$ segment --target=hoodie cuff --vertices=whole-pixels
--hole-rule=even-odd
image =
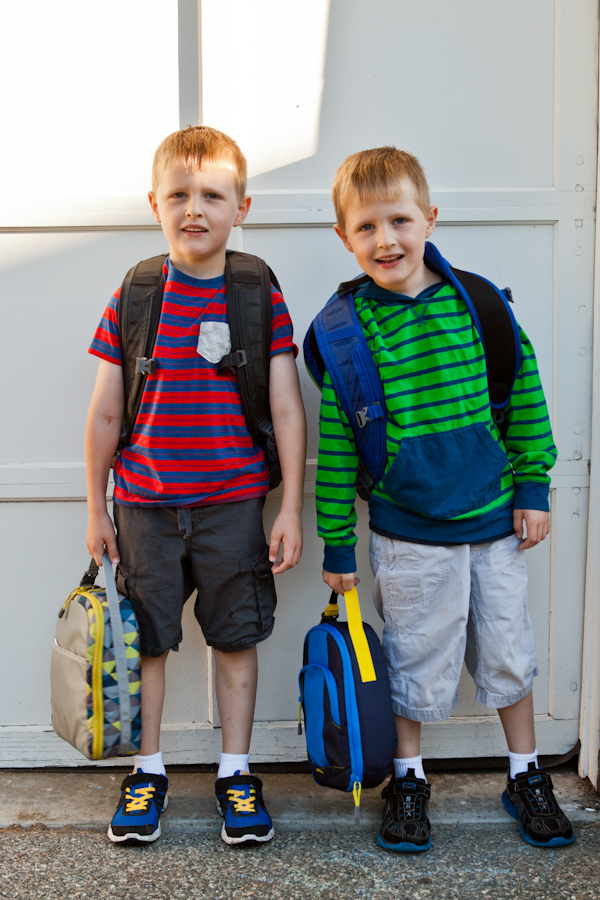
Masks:
[[[515,485],[515,493],[513,503],[513,509],[526,509],[537,510],[549,512],[549,485],[532,482],[526,482]]]
[[[355,547],[325,545],[323,568],[327,571],[336,574],[347,574],[356,572],[356,564]]]

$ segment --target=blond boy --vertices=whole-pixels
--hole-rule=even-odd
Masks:
[[[257,683],[257,643],[271,635],[276,598],[272,576],[296,566],[302,550],[301,514],[305,443],[305,424],[294,357],[291,321],[281,294],[272,287],[273,318],[270,373],[270,405],[284,480],[283,499],[267,547],[262,524],[262,510],[268,487],[268,473],[263,451],[253,443],[242,415],[236,377],[229,369],[219,374],[218,361],[229,350],[224,276],[227,242],[232,228],[244,223],[251,203],[246,193],[246,161],[235,141],[213,128],[190,126],[167,137],[156,150],[149,200],[155,220],[160,223],[170,250],[164,266],[164,297],[154,352],[156,371],[148,377],[135,430],[115,462],[114,529],[106,504],[107,478],[120,435],[124,396],[117,325],[118,291],[109,303],[89,351],[101,359],[85,430],[89,513],[87,545],[98,564],[105,546],[117,569],[118,588],[130,597],[139,620],[142,657],[142,744],[131,775],[124,779],[120,801],[108,832],[111,841],[150,842],[161,836],[160,815],[166,804],[168,783],[160,749],[160,732],[165,686],[165,665],[169,652],[179,649],[182,607],[195,588],[199,591],[194,611],[207,643],[213,647],[223,746],[216,785],[217,803],[224,817],[222,836],[227,844],[271,840],[274,831],[263,801],[261,780],[249,774],[248,759]]]
[[[377,842],[386,849],[408,852],[427,850],[431,841],[427,811],[430,791],[423,768],[420,745],[421,723],[446,719],[454,708],[463,659],[477,686],[477,700],[498,710],[509,748],[510,769],[503,800],[506,810],[520,820],[523,839],[537,846],[561,846],[575,839],[569,822],[555,802],[550,777],[538,767],[531,690],[537,670],[531,622],[527,612],[525,550],[544,540],[549,531],[547,472],[557,458],[533,349],[522,329],[519,333],[522,360],[506,412],[509,426],[503,439],[491,413],[484,346],[468,307],[453,284],[426,262],[426,241],[434,231],[438,210],[431,203],[424,173],[416,157],[390,146],[353,154],[338,169],[333,186],[337,234],[370,279],[353,293],[357,314],[381,378],[387,410],[385,474],[369,496],[371,565],[375,576],[374,603],[384,622],[383,644],[389,671],[398,740],[393,779],[384,790],[384,815]],[[323,385],[317,500],[319,532],[325,541],[324,582],[340,593],[356,584],[354,501],[359,460],[351,429],[326,372]]]

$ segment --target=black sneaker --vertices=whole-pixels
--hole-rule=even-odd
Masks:
[[[502,796],[502,803],[512,817],[521,822],[521,836],[529,844],[541,847],[555,847],[569,845],[576,839],[570,821],[559,806],[554,795],[551,777],[544,770],[536,768],[534,763],[530,762],[527,772],[518,774],[515,779],[507,778],[507,787]]]
[[[120,800],[108,830],[108,838],[114,842],[134,842],[144,843],[156,841],[161,835],[160,815],[166,809],[168,800],[167,796],[168,780],[166,776],[145,773],[139,769],[135,774],[128,775],[122,782]]]
[[[383,812],[383,820],[377,838],[377,842],[382,848],[403,852],[417,852],[427,850],[431,845],[431,829],[427,814],[431,789],[425,779],[415,777],[415,769],[409,769],[406,776],[402,778],[393,777],[382,792],[382,797],[385,801]]]
[[[246,843],[267,842],[273,838],[274,830],[262,796],[262,780],[245,772],[237,772],[234,776],[217,779],[215,786],[217,809],[224,819],[221,835],[224,842],[231,845]]]

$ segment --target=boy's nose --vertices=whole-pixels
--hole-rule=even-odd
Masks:
[[[388,229],[383,227],[378,230],[377,237],[377,242],[379,247],[383,249],[389,247],[393,245],[395,240],[393,233]]]
[[[191,217],[195,217],[202,216],[203,212],[202,205],[199,198],[190,197],[190,200],[187,206],[186,211],[186,216]]]

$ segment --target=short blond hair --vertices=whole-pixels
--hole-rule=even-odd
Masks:
[[[223,160],[231,162],[235,173],[236,192],[240,203],[246,195],[247,173],[247,162],[237,143],[226,134],[210,127],[202,125],[189,126],[171,134],[163,140],[155,152],[152,169],[152,191],[156,193],[161,174],[169,161],[177,159],[200,169],[204,163],[214,164]]]
[[[332,189],[332,195],[338,226],[343,229],[345,225],[345,210],[352,196],[357,194],[360,201],[364,203],[395,198],[405,190],[408,183],[414,200],[426,216],[429,214],[430,204],[429,188],[425,174],[417,158],[408,152],[399,150],[392,146],[385,146],[356,153],[346,158],[335,174]]]

